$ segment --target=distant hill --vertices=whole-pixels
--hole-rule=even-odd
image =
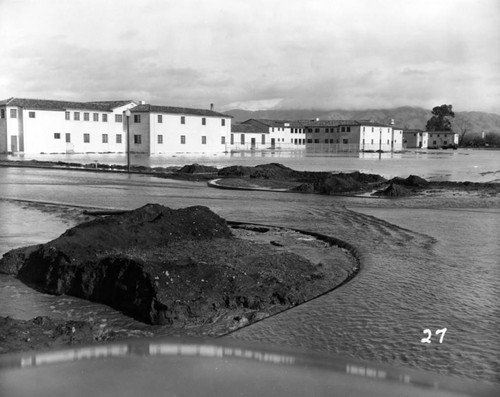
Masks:
[[[432,115],[431,110],[427,110],[422,108],[405,106],[391,109],[346,110],[326,110],[308,109],[289,110],[277,109],[253,111],[249,111],[238,109],[231,110],[224,113],[234,117],[234,121],[239,122],[252,118],[280,120],[312,120],[318,118],[321,120],[348,120],[352,119],[367,120],[371,120],[379,122],[389,123],[392,118],[397,126],[409,128],[425,129],[426,123]],[[455,112],[456,115],[464,118],[471,122],[474,132],[482,132],[480,131],[500,133],[500,115],[491,113],[477,112]]]

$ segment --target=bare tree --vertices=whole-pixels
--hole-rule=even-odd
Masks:
[[[458,133],[459,133],[459,145],[463,145],[462,144],[467,133],[471,132],[471,131],[473,127],[472,123],[464,116],[459,114],[455,118],[452,123],[453,125],[453,130]]]

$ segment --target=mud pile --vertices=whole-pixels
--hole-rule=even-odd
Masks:
[[[226,331],[301,303],[322,293],[330,282],[327,270],[294,253],[279,251],[271,246],[235,238],[225,221],[207,208],[199,206],[175,210],[156,204],[150,204],[136,210],[87,222],[68,230],[58,238],[46,244],[9,251],[0,261],[0,272],[14,274],[25,283],[47,293],[71,295],[106,304],[144,322],[152,324],[167,324],[173,327],[191,329],[209,324],[220,333],[221,329]]]

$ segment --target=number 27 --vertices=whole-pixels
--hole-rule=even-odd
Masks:
[[[431,339],[432,333],[429,329],[425,329],[423,332],[423,333],[428,335],[426,336],[428,337],[421,339],[421,343],[431,343]],[[439,343],[442,343],[444,338],[444,336],[447,330],[447,328],[442,328],[444,329],[439,329],[435,331],[436,335],[440,335]]]

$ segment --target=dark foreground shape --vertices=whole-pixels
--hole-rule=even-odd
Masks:
[[[337,282],[325,266],[314,264],[301,256],[266,245],[236,238],[224,220],[205,207],[198,206],[175,210],[155,204],[150,204],[136,210],[87,222],[68,230],[58,238],[46,244],[10,251],[0,261],[0,272],[14,274],[27,284],[48,293],[71,295],[109,305],[141,321],[152,324],[165,324],[195,333],[220,334],[304,302],[334,287]]]

